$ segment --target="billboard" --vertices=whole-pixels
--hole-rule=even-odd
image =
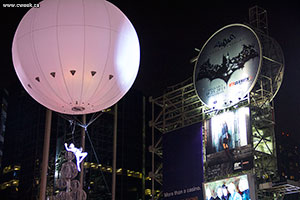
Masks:
[[[225,112],[221,114],[212,117],[211,119],[204,121],[204,139],[206,155],[206,160],[207,166],[206,173],[208,180],[217,176],[223,176],[234,172],[251,169],[253,166],[253,157],[252,148],[250,140],[251,135],[250,116],[250,109],[247,107],[242,107],[232,111]]]
[[[248,107],[243,107],[236,110],[220,114],[213,117],[205,123],[206,127],[207,140],[206,145],[206,154],[210,154],[222,151],[228,149],[232,149],[243,146],[249,144],[250,136],[249,132],[250,130],[250,120],[249,118],[250,112]]]
[[[179,129],[163,135],[163,181],[163,189],[164,199],[180,200],[185,199],[202,200],[203,167],[202,146],[202,123],[198,123],[193,125]]]
[[[255,200],[255,192],[254,181],[253,176],[249,174],[248,174],[233,177],[219,180],[205,183],[203,185],[203,191],[204,199],[207,200]]]
[[[262,61],[262,53],[260,41],[254,31],[248,26],[240,24],[232,24],[221,29],[211,36],[202,48],[197,60],[194,71],[194,84],[198,95],[201,101],[210,108],[217,109],[222,109],[234,105],[244,98],[251,90],[253,88],[260,70],[260,68]]]

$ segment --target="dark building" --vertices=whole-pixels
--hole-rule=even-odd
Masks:
[[[44,131],[45,127],[45,113],[46,109],[33,100],[24,90],[14,92],[10,95],[9,102],[12,106],[8,109],[7,120],[7,126],[4,145],[3,166],[1,181],[2,186],[1,193],[4,199],[25,199],[35,199],[38,194],[39,189],[41,164],[42,160]],[[66,123],[61,119],[54,115],[52,121],[52,127],[49,157],[49,167],[54,164],[55,148],[57,135],[65,131],[65,127],[60,127],[60,123]],[[52,179],[52,173],[50,170],[48,174],[48,179]],[[51,186],[51,181],[49,180],[50,184]]]
[[[8,100],[8,91],[5,89],[0,89],[0,106],[1,104],[0,111],[0,168],[1,170],[2,159],[3,153],[4,141],[6,126],[7,111],[8,105],[7,98]]]
[[[143,116],[143,96],[141,93],[137,93],[129,92],[126,96],[126,98],[118,104],[118,140],[117,169],[122,169],[123,176],[121,176],[119,182],[121,183],[118,187],[117,198],[121,200],[132,199],[142,199],[142,176],[143,178],[142,171],[145,166],[143,166],[143,150],[142,152],[144,140],[143,142],[143,123],[145,123],[145,116]]]
[[[298,185],[299,188],[300,178],[300,145],[299,141],[294,139],[291,135],[291,133],[283,132],[276,134],[277,150],[277,160],[278,174],[280,177],[280,181],[279,181],[282,185],[291,183],[292,182],[297,185]],[[290,192],[284,196],[284,200],[289,200],[300,199],[300,194],[298,189],[298,192],[295,188],[291,187],[290,187],[288,191]]]
[[[36,199],[39,194],[40,177],[43,149],[43,143],[45,124],[45,113],[46,109],[35,101],[23,90],[19,90],[12,93],[8,101],[10,105],[15,105],[9,107],[7,117],[7,126],[5,138],[2,174],[1,173],[0,182],[1,186],[0,191],[1,199]],[[145,145],[145,110],[144,106],[146,101],[142,94],[131,89],[118,103],[117,161],[117,168],[116,199],[144,199],[145,179],[145,153],[144,149]],[[114,112],[114,106],[108,109],[87,128],[86,145],[86,151],[88,154],[84,164],[85,171],[84,180],[84,187],[89,199],[111,199],[113,148]],[[64,146],[65,142],[69,144],[73,142],[77,147],[81,145],[81,127],[77,126],[75,122],[81,121],[81,116],[68,116],[53,112],[52,117],[51,136],[48,169],[47,184],[47,196],[55,195],[60,190],[54,185],[59,175],[61,165],[64,161],[63,156],[65,151]],[[86,117],[88,122],[96,117],[96,115],[91,114]]]
[[[281,134],[277,135],[277,149],[278,163],[278,167],[280,178],[281,180],[285,180],[289,179],[290,180],[299,181],[300,179],[300,145],[299,141],[297,141],[293,140],[293,139],[289,133],[282,132]]]
[[[118,102],[117,119],[117,150],[116,177],[117,181],[116,188],[116,199],[143,199],[144,191],[143,185],[145,184],[145,162],[142,161],[145,159],[145,153],[143,150],[145,146],[145,129],[142,129],[146,122],[145,105],[145,98],[139,91],[131,90]],[[97,155],[97,159],[90,142],[86,139],[86,150],[89,154],[86,165],[86,172],[85,187],[88,194],[88,199],[111,199],[110,194],[111,190],[112,172],[112,167],[114,119],[114,112],[115,106],[109,109],[92,124],[88,130],[91,138],[93,146]],[[98,158],[99,163],[96,162]]]
[[[1,193],[4,194],[4,199],[18,199],[21,193],[25,199],[30,199],[36,184],[34,174],[39,165],[40,158],[38,150],[42,147],[42,127],[40,126],[41,122],[41,108],[33,101],[30,98],[25,92],[18,93],[18,96],[10,95],[9,103],[12,105],[8,110],[6,135],[5,137],[3,161],[3,173],[1,179],[1,184],[7,187],[2,187]],[[12,184],[13,182],[17,182],[17,184]],[[41,132],[41,134],[37,133]]]

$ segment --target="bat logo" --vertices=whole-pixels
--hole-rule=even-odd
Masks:
[[[227,83],[232,73],[239,69],[243,68],[245,63],[251,59],[252,59],[259,56],[259,55],[251,44],[247,45],[244,44],[243,47],[242,51],[236,56],[232,58],[231,59],[228,52],[227,55],[223,55],[222,63],[220,64],[212,64],[211,65],[209,57],[203,64],[201,64],[196,75],[196,81],[200,80],[204,78],[208,78],[210,81],[219,78],[223,80]]]

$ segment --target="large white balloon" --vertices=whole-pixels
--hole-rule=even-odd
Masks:
[[[14,37],[12,51],[15,70],[23,86],[32,97],[41,104],[50,109],[61,113],[72,114],[86,114],[102,110],[109,107],[122,98],[132,85],[137,75],[140,59],[140,51],[138,38],[134,28],[125,15],[114,5],[104,0],[45,0],[40,3],[40,8],[33,8],[29,10],[20,23]]]

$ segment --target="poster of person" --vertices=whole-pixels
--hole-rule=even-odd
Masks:
[[[204,200],[251,200],[249,183],[248,176],[249,175],[243,175],[239,176],[206,183],[203,184],[204,188]]]
[[[223,151],[224,150],[229,150],[238,147],[247,145],[249,141],[250,133],[249,134],[250,129],[249,112],[250,112],[248,107],[243,107],[236,110],[227,112],[217,115],[206,121],[205,126],[205,131],[207,139],[206,142],[206,155],[210,154]]]

